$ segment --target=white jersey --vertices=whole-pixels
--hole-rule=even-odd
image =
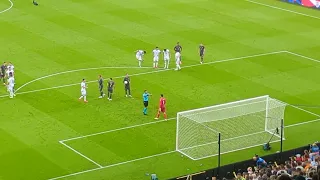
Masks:
[[[13,65],[9,65],[8,67],[7,65],[7,68],[13,71],[14,71],[14,66]]]
[[[180,61],[180,57],[181,55],[178,51],[177,53],[176,51],[175,56],[176,61]]]
[[[139,50],[136,52],[136,56],[137,60],[141,61],[142,59],[143,54],[144,56],[144,51],[143,50]]]
[[[153,52],[154,57],[154,61],[158,61],[159,59],[159,58],[161,51],[158,49],[154,49]]]
[[[167,49],[163,51],[164,55],[164,59],[165,61],[170,59],[170,51]]]
[[[14,71],[12,70],[7,70],[6,72],[8,78],[11,72],[13,77],[14,75]]]
[[[84,96],[86,96],[86,83],[85,82],[81,82],[81,94]]]
[[[9,88],[13,88],[14,86],[14,78],[12,77],[11,76],[8,80],[8,84]]]

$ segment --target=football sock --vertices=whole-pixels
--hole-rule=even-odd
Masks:
[[[158,112],[156,116],[156,118],[159,118],[160,114],[160,112]]]
[[[167,119],[167,115],[168,114],[164,113],[164,118]]]
[[[81,95],[79,99],[82,99],[84,97],[82,96]]]
[[[86,101],[86,96],[84,96],[84,101]]]
[[[140,68],[141,66],[141,61],[138,61],[139,65]]]
[[[147,114],[147,110],[146,106],[143,110],[143,113],[146,114]]]
[[[155,65],[155,67],[158,67],[158,62],[156,62]]]

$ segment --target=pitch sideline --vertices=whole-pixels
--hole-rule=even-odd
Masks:
[[[275,6],[267,4],[266,4],[259,2],[251,0],[245,0],[245,1],[255,4],[261,5],[266,7],[270,7],[271,8],[280,10],[296,14],[312,18],[316,19],[320,19],[320,17],[315,16],[307,14],[302,13],[295,11],[283,8],[282,8]]]
[[[13,7],[14,3],[10,0],[8,0],[10,3],[10,7],[4,10],[0,11],[0,14],[4,13],[8,11]]]

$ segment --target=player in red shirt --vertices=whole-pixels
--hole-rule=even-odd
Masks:
[[[163,96],[163,94],[159,95],[161,96],[160,99],[159,103],[159,107],[158,112],[155,119],[158,120],[161,112],[165,115],[164,116],[165,120],[167,120],[166,107],[166,100]]]

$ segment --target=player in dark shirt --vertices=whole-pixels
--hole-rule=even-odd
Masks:
[[[1,68],[0,76],[0,80],[2,78],[4,84],[6,84],[5,78],[6,74],[5,74],[7,66],[6,67],[6,62],[5,62],[1,65],[0,69]]]
[[[128,74],[125,75],[127,76],[125,76],[123,81],[125,90],[125,96],[127,97],[129,97],[127,96],[132,97],[131,94],[130,85],[131,83],[130,78]]]
[[[205,48],[206,47],[202,44],[200,44],[199,48],[200,62],[202,64],[204,60]]]
[[[112,94],[114,90],[115,84],[115,83],[112,79],[111,77],[110,80],[108,82],[108,100],[110,100],[111,102],[112,98]]]
[[[182,47],[178,41],[177,44],[174,48],[175,53],[178,52],[181,54],[182,50]],[[180,63],[182,61],[181,56],[180,54]]]
[[[101,75],[99,75],[99,77],[98,81],[100,94],[99,98],[103,98],[105,95],[105,93],[103,91],[103,79]]]

